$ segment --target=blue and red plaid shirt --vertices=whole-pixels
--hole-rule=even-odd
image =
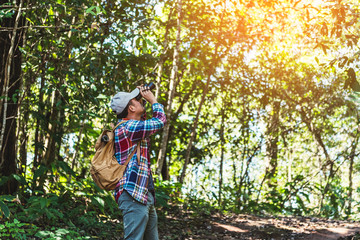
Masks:
[[[164,112],[163,105],[156,103],[152,105],[153,116],[151,119],[145,120],[122,119],[118,121],[128,120],[127,121],[118,126],[115,130],[115,156],[118,162],[123,165],[126,161],[129,155],[135,150],[135,153],[129,162],[122,178],[117,185],[114,195],[116,202],[124,190],[125,190],[136,200],[144,204],[147,204],[147,198],[149,179],[152,177],[151,172],[149,151],[150,139],[148,137],[163,127],[166,121],[166,117]],[[136,148],[139,143],[140,145],[140,162],[138,164]]]

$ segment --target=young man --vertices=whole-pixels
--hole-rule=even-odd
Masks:
[[[115,198],[123,215],[124,229],[124,239],[139,240],[145,239],[150,240],[158,240],[157,215],[154,206],[155,199],[154,184],[150,166],[149,145],[149,136],[163,127],[166,121],[164,110],[162,105],[158,103],[152,92],[148,89],[141,86],[130,93],[124,92],[120,92],[115,95],[111,102],[111,108],[117,114],[119,122],[123,122],[115,129],[115,156],[118,162],[123,165],[131,154],[133,155],[127,166],[123,177],[119,182],[115,190]],[[152,105],[153,115],[151,119],[145,120],[145,114],[144,99],[137,97],[139,95]]]

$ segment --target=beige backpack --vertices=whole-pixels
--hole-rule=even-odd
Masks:
[[[114,137],[114,130],[121,124],[125,122],[124,120],[118,124],[111,130],[104,130],[100,135],[97,140],[95,146],[96,152],[91,162],[90,172],[92,177],[94,181],[101,189],[108,190],[114,190],[119,181],[122,177],[127,165],[134,154],[136,150],[137,152],[138,161],[139,161],[140,155],[140,142],[137,147],[128,157],[124,165],[120,165],[117,161],[115,156]]]

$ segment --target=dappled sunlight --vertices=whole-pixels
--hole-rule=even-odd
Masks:
[[[123,145],[132,146],[139,143],[130,137],[141,136],[151,143],[144,166],[143,193],[147,193],[150,173],[154,181],[159,220],[168,239],[238,239],[242,237],[264,239],[285,237],[289,239],[351,235],[360,229],[359,223],[350,221],[359,219],[360,190],[360,127],[360,91],[359,74],[360,4],[358,0],[128,0],[105,1],[85,0],[71,1],[59,0],[31,1],[8,1],[0,6],[0,194],[0,238],[7,236],[24,239],[65,236],[71,239],[121,239],[123,231],[120,211],[112,192],[99,188],[91,178],[89,171],[95,152],[94,146],[102,130],[108,128],[124,116],[115,114],[110,107],[113,96],[120,91],[131,91],[141,84],[153,82],[155,99],[145,105],[148,122],[133,122],[145,127],[156,118],[156,106],[163,106],[167,120],[162,131],[154,133],[147,128],[147,134],[124,133],[130,140]],[[127,166],[140,166],[132,162]]]
[[[241,228],[230,225],[218,223],[216,222],[212,223],[213,225],[213,226],[222,228],[225,231],[240,233],[245,233],[249,231],[250,230],[241,229]]]

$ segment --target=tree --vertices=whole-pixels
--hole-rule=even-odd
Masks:
[[[25,25],[24,17],[21,17],[23,4],[22,0],[16,2],[15,9],[15,14],[11,14],[6,5],[7,1],[1,1],[1,6],[0,11],[6,11],[9,15],[1,19],[0,19],[2,27],[3,25],[9,30],[0,32],[0,43],[2,47],[0,50],[0,76],[2,80],[0,85],[1,91],[1,111],[0,115],[1,119],[0,127],[1,131],[0,138],[0,176],[5,176],[9,177],[13,174],[17,174],[18,167],[16,151],[17,138],[16,133],[18,106],[19,90],[22,83],[21,65],[22,59],[22,55],[19,49],[23,45],[24,31],[20,28]],[[18,184],[15,179],[11,179],[4,185],[0,186],[0,194],[12,194],[17,190]]]

